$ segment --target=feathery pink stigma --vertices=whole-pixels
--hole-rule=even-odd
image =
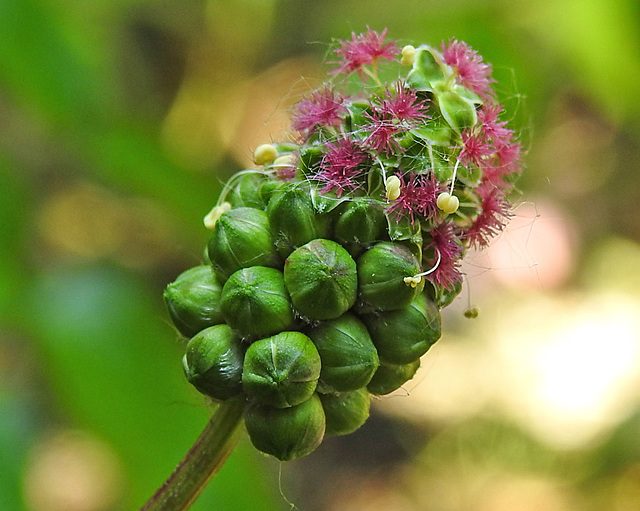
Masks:
[[[363,131],[368,132],[368,134],[364,141],[365,145],[377,155],[382,154],[389,155],[395,151],[401,152],[402,148],[395,136],[409,130],[410,128],[393,119],[388,119],[385,115],[375,110],[370,114],[365,112],[363,116],[369,120],[363,126]]]
[[[343,104],[345,100],[341,95],[326,87],[313,92],[308,96],[299,101],[294,108],[292,115],[292,124],[294,129],[301,132],[306,132],[314,130],[318,126],[339,126],[342,121],[341,115],[348,111]]]
[[[491,238],[500,233],[504,228],[510,216],[510,207],[502,191],[489,181],[484,181],[476,190],[481,200],[482,210],[476,218],[470,228],[467,229],[465,234],[471,245],[481,248],[487,246]]]
[[[355,190],[359,184],[353,181],[360,173],[358,166],[367,160],[368,155],[353,139],[342,138],[335,142],[327,143],[328,151],[320,164],[320,170],[313,178],[325,184],[320,193],[325,193],[334,189],[337,189],[337,197],[340,197],[345,190]]]
[[[458,81],[461,85],[478,94],[485,97],[490,96],[492,91],[490,84],[494,81],[490,77],[492,70],[491,65],[484,63],[482,58],[478,53],[465,43],[457,40],[450,40],[448,46],[443,42],[441,45],[442,53],[445,63],[450,66],[455,70]]]
[[[485,103],[478,112],[478,120],[481,125],[481,129],[488,139],[491,139],[494,146],[499,146],[509,141],[513,135],[513,131],[507,128],[506,129],[507,122],[498,120],[500,114],[503,108],[499,103]]]
[[[428,175],[423,174],[415,175],[413,173],[405,184],[402,174],[395,174],[401,180],[401,189],[399,197],[390,204],[388,208],[388,213],[400,216],[409,215],[412,225],[415,221],[415,214],[421,215],[424,219],[429,220],[435,217],[438,212],[437,204],[437,197],[443,191],[434,174],[430,172]]]
[[[380,113],[383,118],[395,119],[413,126],[418,122],[423,121],[428,118],[425,110],[427,109],[427,100],[418,101],[416,90],[405,86],[401,80],[396,83],[395,91],[391,91],[387,86],[384,96],[378,98],[381,104],[373,104],[373,107]]]
[[[352,32],[352,40],[340,40],[340,47],[334,51],[342,60],[337,62],[339,67],[329,72],[332,74],[340,74],[338,73],[350,74],[353,72],[357,72],[362,76],[361,70],[364,65],[374,65],[380,58],[392,61],[399,52],[399,48],[393,42],[383,43],[387,33],[386,28],[379,34],[368,27],[366,33],[357,35]]]
[[[482,132],[471,132],[468,130],[462,131],[462,149],[459,156],[460,161],[464,166],[475,165],[482,168],[485,158],[493,154],[493,149]]]
[[[453,289],[456,284],[462,281],[462,275],[460,271],[460,262],[463,251],[463,247],[459,241],[460,231],[456,229],[452,223],[443,223],[429,232],[433,241],[425,246],[425,252],[432,248],[434,255],[431,264],[435,265],[438,260],[438,253],[440,261],[436,269],[425,277],[436,285],[448,289]]]

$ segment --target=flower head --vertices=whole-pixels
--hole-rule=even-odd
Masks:
[[[314,130],[318,126],[339,126],[342,122],[342,116],[347,110],[344,105],[345,98],[328,87],[324,87],[313,92],[308,96],[299,101],[294,108],[292,115],[292,124],[294,129],[301,132],[306,132]]]
[[[361,74],[363,66],[368,65],[375,65],[378,59],[393,60],[400,50],[394,42],[384,43],[387,32],[386,28],[379,34],[367,27],[367,32],[363,34],[357,35],[353,32],[351,40],[340,40],[340,47],[334,51],[341,59],[338,63],[339,67],[329,72],[332,74],[350,74],[354,72]]]
[[[448,46],[443,42],[441,46],[443,58],[445,63],[454,69],[458,81],[461,85],[482,96],[486,97],[491,95],[491,84],[494,80],[490,78],[492,70],[491,65],[484,63],[482,58],[478,53],[465,43],[457,40],[450,40]]]

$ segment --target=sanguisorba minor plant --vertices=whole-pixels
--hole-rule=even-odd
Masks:
[[[261,144],[254,152],[255,169],[239,171],[226,184],[215,206],[203,221],[212,232],[205,253],[205,264],[188,269],[167,287],[164,297],[172,320],[187,343],[182,365],[188,382],[219,405],[212,419],[185,459],[144,509],[187,509],[234,448],[244,425],[254,447],[284,462],[311,454],[327,435],[348,435],[368,419],[371,396],[385,396],[413,378],[422,357],[441,336],[440,310],[454,299],[463,286],[460,262],[470,247],[482,248],[503,229],[511,213],[507,197],[521,169],[521,145],[503,117],[505,113],[493,89],[492,68],[466,43],[453,39],[438,46],[399,46],[370,29],[338,43],[329,81],[300,100],[291,112],[293,134],[286,142]]]

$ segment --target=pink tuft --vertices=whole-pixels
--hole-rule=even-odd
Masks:
[[[457,40],[450,40],[448,46],[443,42],[441,45],[442,53],[445,63],[454,69],[459,83],[470,90],[484,97],[490,96],[492,92],[490,84],[494,81],[490,77],[492,70],[491,65],[483,62],[482,58],[478,53],[465,43]]]
[[[433,250],[434,254],[431,264],[435,266],[439,258],[440,260],[435,270],[426,276],[434,285],[448,289],[453,289],[456,285],[462,281],[462,275],[460,269],[460,263],[463,253],[463,247],[460,241],[460,231],[451,223],[443,223],[429,232],[432,240],[433,241],[425,246],[425,251]]]
[[[398,81],[393,92],[387,87],[383,96],[378,98],[379,104],[372,105],[384,118],[393,119],[407,124],[413,127],[419,122],[425,121],[428,117],[426,113],[427,105],[427,100],[417,100],[417,92],[413,89],[406,87],[402,81]]]
[[[484,181],[476,190],[481,201],[481,211],[474,221],[470,228],[467,229],[465,235],[471,245],[480,248],[486,247],[491,239],[502,231],[511,215],[509,204],[506,199],[503,192],[490,181]]]
[[[326,87],[315,91],[297,103],[292,114],[292,124],[294,129],[301,132],[308,132],[313,130],[318,126],[339,126],[342,122],[342,116],[347,110],[344,104],[345,99],[341,95]]]
[[[427,175],[423,174],[415,175],[413,173],[405,184],[402,174],[396,174],[401,182],[401,189],[400,196],[389,205],[388,212],[400,216],[408,215],[411,219],[412,225],[415,221],[415,215],[419,215],[423,218],[427,220],[433,219],[438,213],[437,203],[436,205],[438,195],[443,191],[434,174],[430,173]]]
[[[362,77],[362,67],[366,65],[375,65],[378,59],[393,60],[400,51],[394,42],[384,43],[387,32],[386,28],[379,34],[368,27],[366,33],[357,35],[352,32],[352,40],[340,40],[340,47],[334,51],[342,59],[338,63],[339,67],[329,72],[332,74],[350,74],[357,71]]]
[[[347,138],[341,138],[337,142],[327,143],[328,151],[320,164],[320,170],[313,178],[325,184],[320,193],[325,193],[334,189],[337,190],[337,196],[340,197],[345,190],[354,190],[358,188],[358,184],[355,180],[360,173],[358,166],[365,162],[369,156],[360,146],[357,142]]]

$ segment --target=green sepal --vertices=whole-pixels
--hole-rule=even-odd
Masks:
[[[379,366],[376,372],[367,386],[367,390],[374,395],[386,395],[398,389],[404,384],[413,378],[420,365],[420,359],[408,364],[398,365],[381,361]]]
[[[309,399],[295,406],[284,408],[277,408],[257,403],[251,404],[245,411],[244,417],[246,429],[255,448],[262,452],[273,456],[282,461],[288,461],[308,455],[320,445],[324,437],[325,429],[325,417],[321,401],[317,394],[313,394]]]
[[[371,396],[365,387],[354,391],[340,393],[322,394],[320,396],[326,419],[326,426],[325,435],[344,435],[349,434],[355,431],[365,423],[369,416]]]
[[[363,322],[354,315],[347,313],[336,319],[321,322],[305,331],[317,347],[322,363],[320,378],[323,385],[322,389],[325,393],[329,388],[341,392],[354,390],[366,386],[378,366],[379,361],[377,351]]]
[[[468,129],[476,125],[477,121],[477,115],[475,105],[469,100],[463,97],[455,91],[445,91],[436,93],[437,102],[442,115],[449,125],[460,134],[464,129]]]
[[[266,213],[255,208],[239,207],[228,211],[221,215],[216,224],[208,244],[208,253],[213,267],[221,282],[225,281],[236,271],[242,268],[258,265],[276,268],[281,266],[281,260],[276,251],[273,243],[269,221]]]
[[[225,322],[219,303],[222,289],[210,265],[201,265],[189,269],[180,274],[173,283],[169,284],[164,292],[163,297],[173,323],[182,335],[189,338],[205,328]]]
[[[324,237],[327,229],[327,220],[325,216],[317,215],[311,198],[309,188],[291,185],[274,193],[267,206],[267,214],[270,223],[273,240],[279,254],[284,259],[295,249],[314,239]]]
[[[321,320],[337,318],[352,307],[355,302],[357,294],[357,275],[356,264],[347,251],[336,242],[324,239],[316,239],[295,250],[287,259],[284,266],[284,279],[294,307],[299,314],[313,320]]]
[[[409,364],[424,355],[433,344],[441,337],[441,323],[439,307],[423,293],[419,293],[408,307],[400,310],[375,313],[362,316],[381,360],[395,364]]]
[[[246,171],[239,173],[235,184],[225,199],[235,208],[242,207],[250,207],[258,209],[264,209],[267,205],[261,192],[263,186],[267,181],[273,181],[269,179],[261,172],[257,171],[253,172]]]
[[[204,329],[197,334],[188,342],[183,360],[183,367],[187,380],[199,391],[217,401],[224,401],[240,395],[242,391],[242,377],[244,353],[240,342],[227,324],[221,324]]]
[[[454,300],[462,291],[462,282],[458,282],[450,289],[432,285],[425,286],[425,292],[427,297],[435,302],[438,307],[442,309],[451,304]]]
[[[404,279],[420,273],[420,263],[416,257],[409,248],[399,243],[383,242],[375,245],[358,258],[357,262],[358,280],[359,312],[370,312],[374,310],[394,310],[401,309],[409,305],[421,289],[407,284]]]
[[[435,50],[425,45],[416,48],[415,60],[412,68],[407,77],[407,85],[419,91],[433,91],[435,84],[444,80],[444,74],[442,69],[435,56]]]
[[[296,174],[296,177],[302,180],[311,179],[316,174],[318,165],[319,165],[324,155],[321,145],[313,145],[301,148]]]
[[[390,241],[399,242],[409,248],[420,264],[422,260],[422,256],[423,238],[421,226],[421,222],[418,220],[411,221],[410,216],[402,216],[395,214],[387,214],[387,228]]]
[[[310,398],[316,388],[321,368],[321,360],[317,350],[310,338],[299,332],[280,332],[272,337],[259,340],[251,344],[246,352],[242,380],[244,390],[250,398],[263,404],[281,408],[295,406]]]
[[[240,269],[229,278],[222,289],[220,305],[226,321],[229,325],[243,336],[252,338],[269,336],[291,328],[295,321],[289,296],[286,289],[282,272],[273,268],[258,266]]]

